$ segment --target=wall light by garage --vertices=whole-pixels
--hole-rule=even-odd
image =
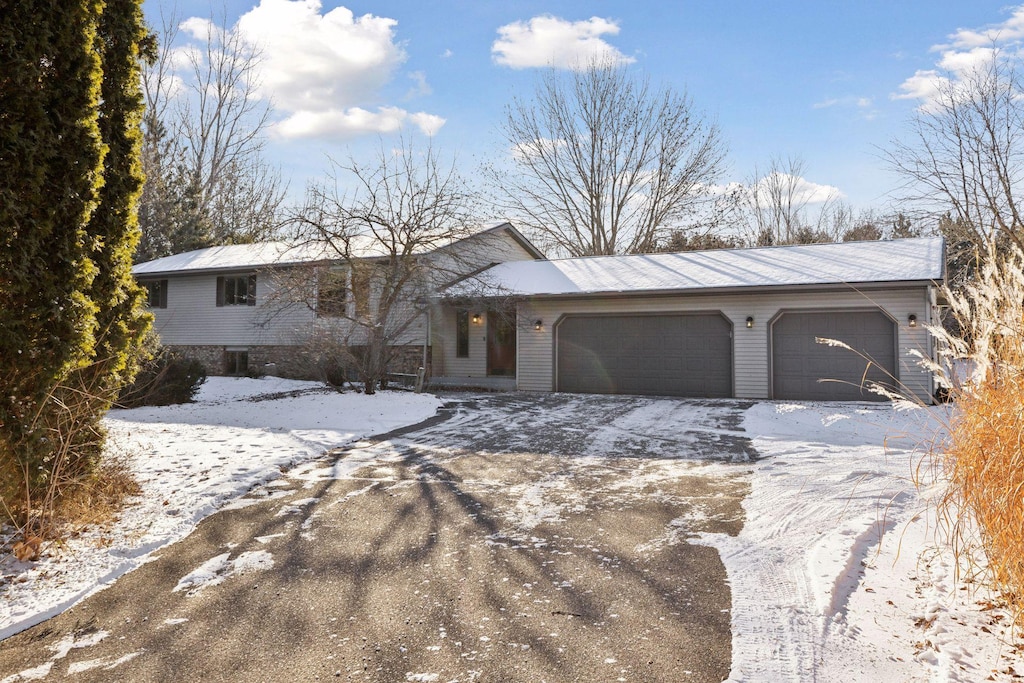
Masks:
[[[918,323],[917,316],[914,314],[910,314],[908,317],[908,326],[912,328],[917,327]]]
[[[538,331],[542,330],[543,326],[543,322],[541,319],[537,319],[534,323],[534,329]]]
[[[477,313],[473,313],[472,316],[472,320],[473,324],[481,324],[482,320],[482,318],[481,314]]]
[[[754,324],[754,319],[751,315],[746,318],[746,326],[748,329],[753,328]]]

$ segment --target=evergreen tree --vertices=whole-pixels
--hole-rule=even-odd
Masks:
[[[0,495],[9,510],[24,515],[58,471],[65,477],[84,470],[98,451],[99,420],[116,385],[131,376],[133,353],[149,321],[139,311],[140,293],[131,278],[130,265],[138,231],[132,215],[140,184],[138,130],[140,113],[138,51],[144,36],[139,0],[0,0],[0,359]]]
[[[149,316],[143,312],[143,292],[131,274],[132,257],[140,238],[136,209],[143,181],[141,166],[141,121],[144,107],[141,90],[140,49],[148,40],[139,0],[107,0],[99,28],[103,73],[100,105],[98,114],[101,137],[107,147],[103,170],[104,182],[99,194],[99,203],[87,227],[94,248],[90,255],[98,270],[88,294],[97,305],[97,343],[94,356],[93,372],[98,373],[95,392],[106,398],[134,376],[133,358],[149,325]]]

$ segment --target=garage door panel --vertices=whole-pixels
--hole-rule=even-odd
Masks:
[[[732,395],[732,357],[731,324],[718,313],[690,315],[617,315],[605,316],[569,315],[559,323],[557,333],[557,390],[571,392],[726,397]]]
[[[862,385],[868,382],[891,384],[896,373],[895,324],[881,311],[835,311],[831,312],[785,313],[772,324],[772,373],[773,397],[780,399],[809,400],[885,400],[866,390]],[[856,351],[817,343],[816,338],[838,339]]]

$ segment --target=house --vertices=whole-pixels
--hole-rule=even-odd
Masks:
[[[433,320],[433,371],[436,384],[475,384],[524,390],[763,399],[830,400],[865,400],[882,398],[864,389],[864,380],[880,382],[929,402],[936,389],[932,375],[918,364],[920,354],[932,358],[931,339],[924,326],[937,320],[937,289],[944,279],[945,249],[941,238],[788,246],[699,252],[520,261],[497,264],[478,275],[476,286],[496,293],[484,307],[464,281],[445,290]],[[819,343],[820,339],[838,340],[848,347]]]
[[[154,316],[154,327],[165,346],[202,362],[210,374],[240,374],[269,371],[292,377],[310,376],[303,351],[316,333],[357,344],[364,306],[371,296],[359,299],[360,284],[353,276],[351,263],[373,264],[386,259],[378,245],[369,239],[346,246],[356,258],[339,264],[336,253],[324,244],[294,245],[278,242],[213,247],[161,258],[134,266],[133,274],[148,291],[148,305]],[[429,364],[429,305],[418,304],[444,284],[500,262],[542,258],[542,254],[509,223],[490,225],[465,237],[416,253],[427,265],[422,270],[435,276],[433,281],[418,282],[403,303],[393,340],[400,352],[393,371],[414,372],[419,365]]]

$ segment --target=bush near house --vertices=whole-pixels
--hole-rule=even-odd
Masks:
[[[133,408],[143,406],[160,406],[191,402],[207,376],[205,368],[199,360],[183,357],[165,348],[160,347],[153,352],[149,361],[142,366],[133,383],[123,389],[117,401],[118,407]]]

